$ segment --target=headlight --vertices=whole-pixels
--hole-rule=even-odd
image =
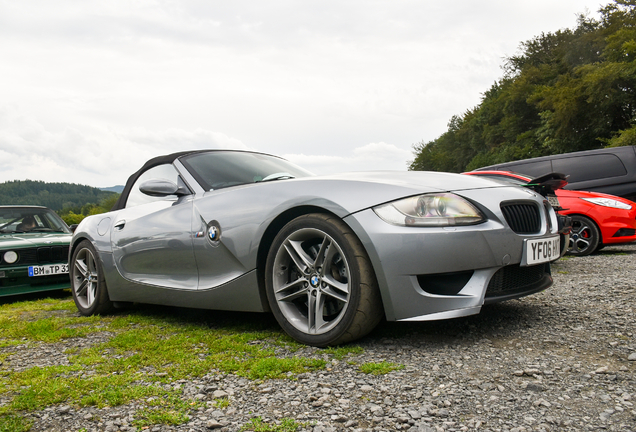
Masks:
[[[614,199],[606,198],[580,198],[591,203],[602,206],[627,210],[631,210],[632,206],[623,202]]]
[[[479,223],[485,220],[479,211],[468,201],[456,195],[449,193],[439,193],[416,196],[403,199],[376,207],[372,210],[382,219],[389,224],[404,226],[442,226],[471,225]]]
[[[18,259],[18,254],[15,252],[13,251],[9,251],[5,253],[3,258],[6,263],[11,264],[15,263]]]

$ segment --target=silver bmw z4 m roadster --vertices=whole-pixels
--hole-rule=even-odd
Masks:
[[[279,157],[254,152],[221,150],[207,150],[176,153],[151,159],[128,180],[118,202],[110,212],[85,218],[74,232],[69,253],[70,276],[74,300],[82,315],[104,314],[119,303],[134,302],[207,309],[272,313],[285,331],[299,342],[320,347],[346,343],[368,334],[384,316],[389,321],[439,320],[476,314],[486,304],[517,298],[544,290],[552,284],[550,262],[558,259],[564,250],[558,217],[546,198],[532,190],[472,176],[434,172],[362,172],[318,177]]]

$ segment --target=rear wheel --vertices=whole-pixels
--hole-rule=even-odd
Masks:
[[[572,231],[570,236],[570,240],[568,253],[577,256],[586,256],[594,252],[599,247],[600,241],[600,233],[595,223],[590,219],[584,216],[578,215],[572,215]]]
[[[335,217],[319,214],[311,214],[296,218],[287,224],[274,239],[267,258],[265,275],[268,300],[273,313],[280,325],[288,334],[301,343],[317,346],[339,345],[364,336],[374,328],[383,316],[380,294],[374,272],[364,248],[356,236],[345,223]]]
[[[75,250],[71,259],[70,268],[71,287],[74,300],[79,311],[82,315],[86,316],[106,313],[112,309],[112,303],[109,298],[103,270],[96,251],[93,245],[87,240],[83,240]]]

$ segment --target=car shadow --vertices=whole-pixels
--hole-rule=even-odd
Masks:
[[[66,289],[62,290],[44,291],[39,292],[22,294],[18,294],[5,296],[0,297],[0,305],[10,304],[15,303],[29,301],[35,301],[45,299],[47,298],[58,299],[72,298],[72,294],[70,289]]]
[[[540,331],[543,324],[541,315],[550,314],[545,305],[514,300],[483,307],[480,314],[471,316],[438,321],[408,322],[389,322],[384,320],[368,335],[349,344],[369,347],[389,344],[419,346],[430,348],[452,344],[471,344],[483,339],[514,339],[524,337],[524,333],[530,330]],[[271,313],[255,313],[182,308],[180,307],[139,304],[115,311],[114,315],[139,314],[158,319],[165,319],[187,325],[194,325],[239,332],[268,332],[287,337]]]
[[[523,337],[526,331],[534,329],[539,332],[544,324],[541,316],[550,313],[546,306],[517,300],[510,301],[484,306],[479,314],[470,316],[436,321],[404,322],[390,322],[384,321],[372,332],[359,342],[363,344],[380,344],[395,343],[399,345],[426,345],[429,349],[437,345],[472,344],[479,340],[512,339]]]

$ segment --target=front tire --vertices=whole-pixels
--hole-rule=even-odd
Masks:
[[[265,272],[267,297],[273,314],[285,332],[301,343],[320,347],[343,344],[366,335],[376,326],[383,316],[380,294],[374,272],[367,254],[359,240],[348,226],[336,217],[320,214],[310,214],[296,218],[283,227],[273,241],[267,259]]]
[[[112,303],[109,298],[103,270],[97,253],[94,247],[90,241],[84,240],[78,246],[73,253],[70,264],[70,274],[72,294],[76,305],[81,315],[86,316],[106,313],[112,309]]]
[[[577,256],[585,256],[589,255],[599,248],[600,240],[600,232],[596,225],[591,219],[581,215],[572,215],[572,231],[570,236],[570,240],[568,253]]]

